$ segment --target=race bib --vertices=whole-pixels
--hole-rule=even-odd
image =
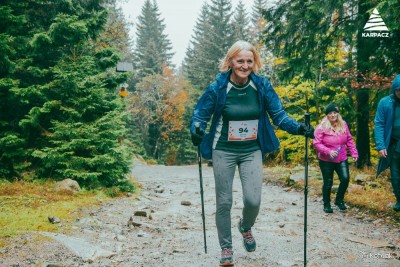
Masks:
[[[241,141],[256,140],[257,138],[258,124],[258,120],[249,120],[245,121],[231,121],[229,122],[229,126],[228,141]]]

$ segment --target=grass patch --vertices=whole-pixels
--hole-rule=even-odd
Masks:
[[[65,191],[57,192],[54,189],[54,181],[34,181],[30,182],[24,181],[18,181],[11,183],[0,179],[0,248],[5,245],[5,238],[14,236],[18,234],[23,234],[32,231],[41,231],[56,232],[60,230],[60,224],[51,224],[48,219],[49,216],[56,216],[61,220],[63,227],[63,231],[67,231],[72,222],[82,215],[83,208],[99,205],[104,201],[111,199],[110,195],[117,196],[122,192],[116,192],[110,194],[105,190],[94,190],[90,191],[84,190],[74,194]]]

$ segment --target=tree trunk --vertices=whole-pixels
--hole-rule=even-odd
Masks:
[[[356,117],[357,123],[357,135],[356,146],[359,154],[359,158],[357,162],[357,168],[361,168],[366,165],[371,165],[370,158],[370,149],[369,118],[369,90],[359,87],[356,93],[357,107],[357,113]],[[368,63],[371,51],[375,50],[371,47],[368,47],[369,43],[368,38],[363,38],[361,35],[363,28],[369,17],[368,11],[369,7],[366,0],[360,0],[358,4],[358,20],[359,22],[356,46],[357,52],[357,71],[358,69],[357,81],[359,85],[363,84],[364,78],[368,71]]]
[[[361,168],[366,165],[371,166],[370,155],[370,138],[368,122],[369,122],[369,94],[368,90],[359,89],[356,94],[357,104],[357,115],[356,117],[357,125],[356,146],[359,154],[359,158],[357,162],[357,168]]]

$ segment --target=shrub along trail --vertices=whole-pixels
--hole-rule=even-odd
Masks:
[[[203,166],[203,173],[207,243],[208,254],[204,253],[203,233],[198,171],[198,166],[149,166],[137,161],[131,172],[142,186],[140,194],[110,201],[100,207],[85,211],[86,216],[74,222],[72,230],[63,234],[43,233],[33,233],[15,238],[15,246],[0,251],[0,266],[177,266],[218,266],[220,252],[214,218],[215,212],[214,184],[211,167]],[[379,220],[374,221],[355,217],[352,212],[342,213],[335,207],[333,214],[323,214],[321,200],[310,196],[308,200],[307,255],[308,266],[399,266],[400,246],[399,230],[384,224]],[[263,196],[261,210],[253,231],[257,244],[257,250],[252,253],[245,252],[236,225],[241,214],[242,200],[240,181],[235,176],[234,189],[234,203],[232,211],[232,225],[235,266],[255,267],[260,266],[303,266],[304,210],[304,194],[268,184],[263,184]],[[270,169],[265,169],[267,177]]]

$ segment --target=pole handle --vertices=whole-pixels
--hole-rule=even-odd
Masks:
[[[310,126],[310,116],[311,114],[307,112],[307,113],[304,114],[305,125],[308,127]]]
[[[197,123],[194,123],[195,130],[196,134],[197,134],[201,135],[202,131],[201,133],[200,127],[200,123],[199,122],[195,122]]]

